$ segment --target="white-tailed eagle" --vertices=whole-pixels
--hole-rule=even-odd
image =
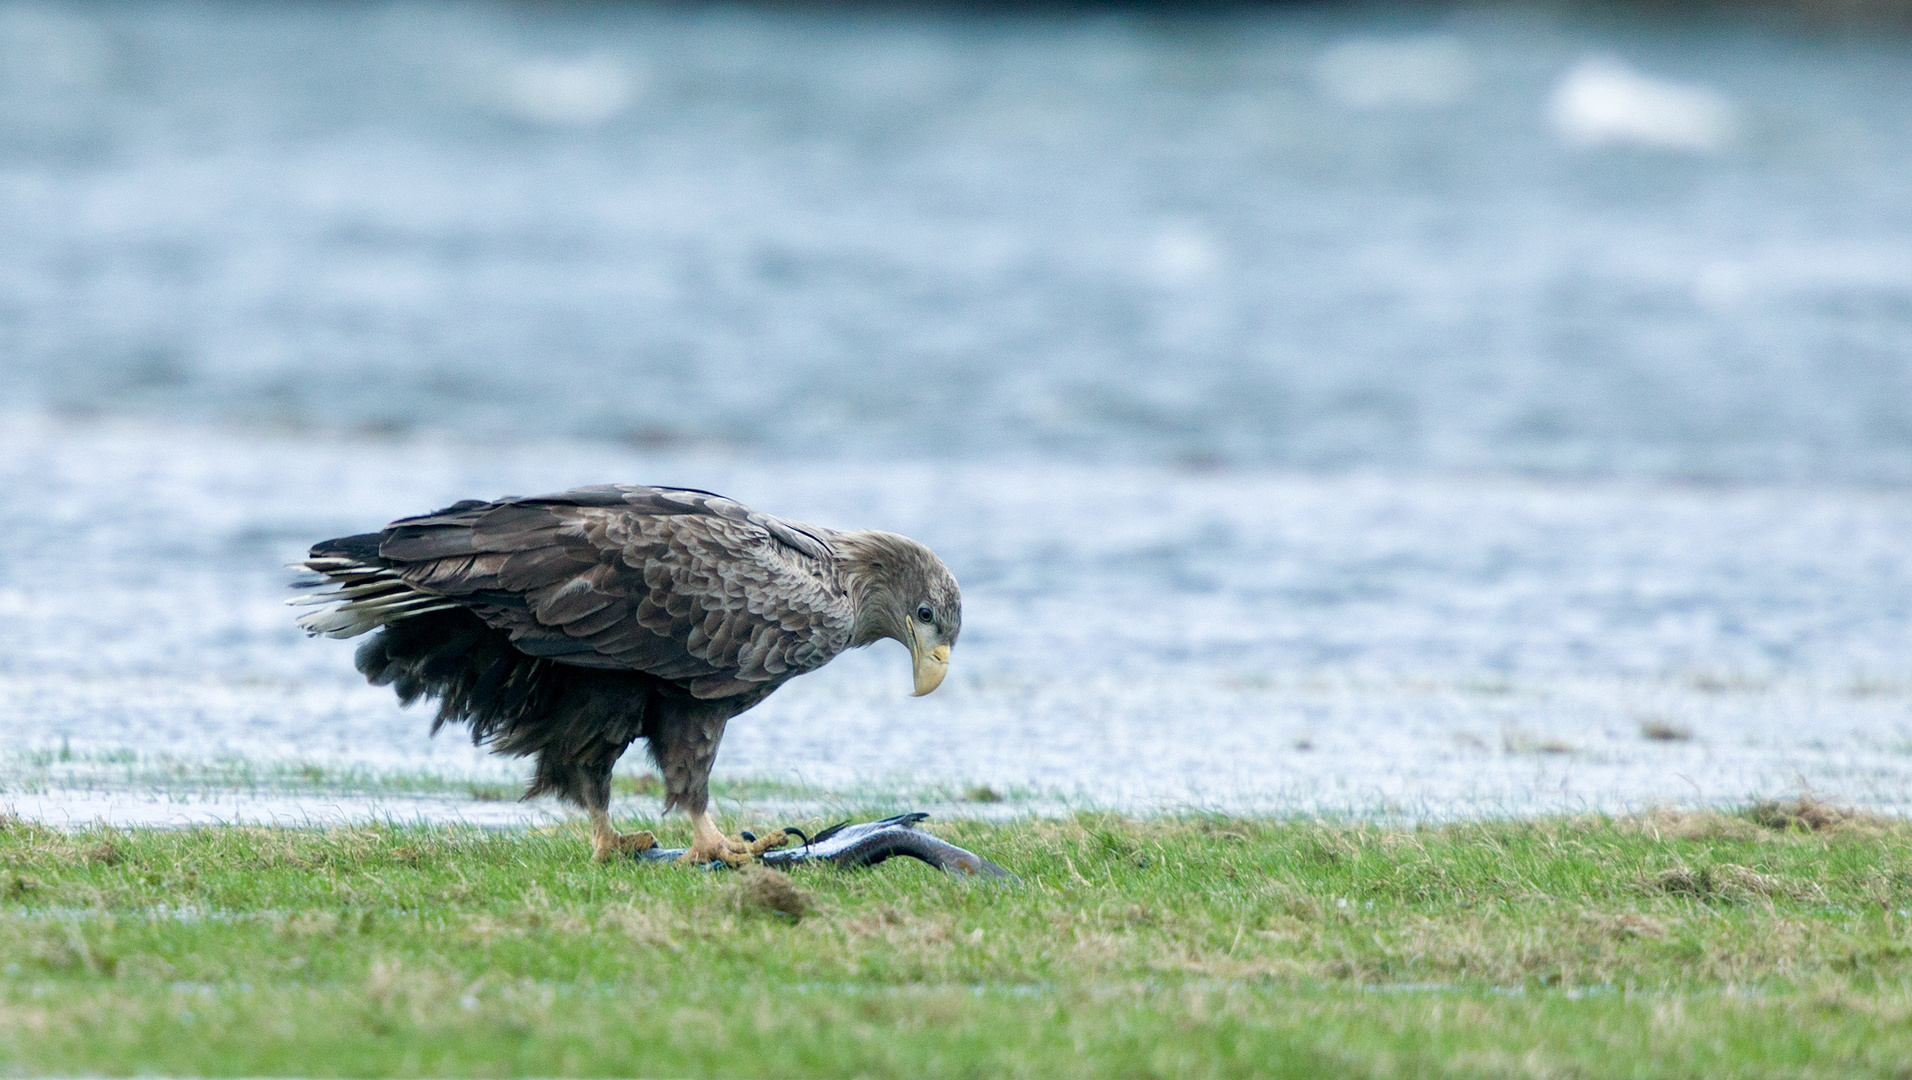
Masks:
[[[955,577],[929,549],[906,537],[878,531],[837,531],[769,516],[707,491],[606,484],[540,497],[461,502],[432,514],[395,521],[381,531],[319,542],[299,566],[318,575],[301,583],[320,592],[293,602],[321,605],[299,620],[308,632],[343,638],[378,631],[357,649],[356,665],[374,685],[391,685],[404,703],[431,696],[440,702],[433,729],[459,722],[496,753],[537,758],[527,797],[552,793],[588,811],[598,859],[652,846],[650,833],[617,834],[607,815],[613,765],[634,740],[644,738],[665,785],[665,808],[688,811],[694,831],[688,860],[737,862],[758,851],[721,835],[707,816],[708,778],[726,724],[792,678],[820,667],[842,651],[888,638],[904,643],[913,657],[915,694],[927,694],[941,684],[962,617]]]

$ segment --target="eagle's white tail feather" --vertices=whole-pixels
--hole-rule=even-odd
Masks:
[[[454,600],[414,588],[389,567],[370,565],[345,557],[314,557],[291,567],[320,574],[323,580],[300,584],[304,587],[315,587],[322,591],[288,600],[287,604],[316,608],[298,618],[298,625],[311,634],[337,638],[351,638],[398,620],[459,606]]]
[[[457,606],[441,597],[415,593],[410,598],[382,598],[377,602],[352,601],[345,606],[370,614],[389,614],[414,612],[426,609],[437,610]]]
[[[307,606],[371,598],[387,595],[399,595],[403,596],[420,595],[402,582],[381,580],[370,584],[341,585],[332,581],[317,583],[321,590],[305,596],[287,599],[284,603],[294,606]]]

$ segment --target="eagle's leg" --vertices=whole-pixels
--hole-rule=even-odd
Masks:
[[[754,840],[724,836],[708,816],[708,779],[728,718],[758,702],[769,689],[744,697],[706,701],[676,699],[656,701],[645,728],[651,754],[666,784],[665,809],[683,808],[690,817],[693,835],[692,844],[679,861],[688,864],[704,864],[717,860],[736,867],[789,840],[781,829]]]
[[[619,833],[612,825],[608,812],[611,789],[611,768],[616,759],[615,753],[591,759],[578,771],[585,774],[577,792],[590,817],[594,860],[600,863],[635,854],[655,846],[656,840],[652,832]]]
[[[539,752],[534,779],[526,797],[552,792],[586,810],[590,819],[593,854],[596,861],[605,862],[655,847],[656,841],[652,832],[620,833],[612,826],[608,812],[613,767],[629,741],[590,737],[580,746],[548,746]]]

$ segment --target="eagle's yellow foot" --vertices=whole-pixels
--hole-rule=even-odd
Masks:
[[[694,842],[676,861],[680,864],[691,865],[704,865],[714,861],[722,862],[731,867],[739,867],[749,862],[753,857],[746,847],[733,846],[728,839],[718,836],[715,843]]]
[[[748,839],[741,835],[727,838],[715,828],[705,813],[691,814],[693,838],[691,846],[678,861],[685,864],[700,865],[719,860],[733,867],[740,866],[759,856],[765,851],[788,843],[788,837],[782,829],[776,830],[760,838]]]
[[[615,833],[609,838],[593,837],[594,859],[599,862],[610,862],[622,856],[634,855],[656,846],[655,835],[647,830],[627,834]]]
[[[778,829],[760,837],[752,838],[747,834],[727,838],[731,846],[741,848],[754,857],[761,856],[765,851],[786,846],[790,839],[784,830]]]
[[[598,810],[592,814],[592,840],[594,857],[597,862],[608,862],[623,856],[633,855],[656,846],[655,836],[647,830],[627,834],[617,832],[611,825],[607,814]]]

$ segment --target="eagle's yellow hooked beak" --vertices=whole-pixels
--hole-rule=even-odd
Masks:
[[[910,639],[909,646],[913,659],[914,691],[912,696],[922,696],[936,690],[946,675],[950,653],[949,645],[938,645],[930,649],[924,649],[922,639],[912,626],[909,635]]]

